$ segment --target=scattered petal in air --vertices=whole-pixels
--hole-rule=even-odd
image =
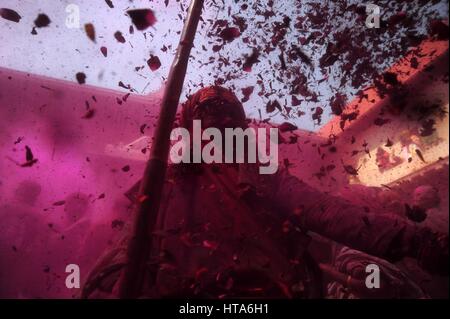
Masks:
[[[114,36],[118,42],[123,43],[127,42],[126,41],[121,32],[120,31],[116,31],[114,35]]]
[[[84,84],[86,79],[86,75],[84,73],[80,72],[79,71],[76,75],[76,78],[79,84]]]
[[[84,26],[86,34],[91,41],[96,42],[96,36],[95,29],[92,23],[88,23]]]
[[[105,56],[103,57],[107,57],[107,53],[108,51],[106,47],[102,46],[100,49],[101,53]]]
[[[234,27],[230,27],[226,28],[221,31],[219,36],[225,41],[227,42],[231,42],[232,41],[240,36],[240,32],[238,28]]]
[[[50,24],[51,21],[50,21],[49,17],[45,14],[39,14],[37,18],[36,18],[34,22],[35,26],[39,28],[46,27]]]
[[[18,23],[20,21],[21,17],[17,12],[11,9],[5,8],[1,8],[0,11],[0,16],[5,19],[11,21]]]
[[[138,9],[134,10],[131,10],[127,11],[127,12],[136,28],[141,31],[147,29],[148,27],[153,26],[156,22],[157,21],[155,15],[153,11],[149,9]]]
[[[111,8],[114,8],[113,2],[110,0],[105,0],[106,4]]]
[[[158,57],[153,55],[151,55],[151,56],[147,61],[147,63],[151,71],[155,71],[159,69],[161,65],[161,63]]]

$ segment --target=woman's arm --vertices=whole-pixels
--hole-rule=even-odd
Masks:
[[[350,247],[392,261],[396,261],[408,256],[409,257],[417,258],[421,266],[431,272],[448,273],[448,236],[439,235],[426,228],[419,227],[398,216],[383,211],[382,214],[366,212],[363,207],[353,205],[342,198],[324,193],[317,190],[284,171],[278,175],[278,186],[274,198],[279,205],[289,212],[300,228],[314,232]]]

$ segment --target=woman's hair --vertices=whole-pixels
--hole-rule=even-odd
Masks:
[[[218,115],[221,115],[221,110],[243,125],[245,125],[246,116],[242,104],[235,95],[235,94],[228,89],[218,86],[210,86],[201,89],[194,94],[190,96],[186,102],[182,106],[180,126],[190,130],[192,127],[192,121],[200,114],[200,120],[203,112],[214,112]]]

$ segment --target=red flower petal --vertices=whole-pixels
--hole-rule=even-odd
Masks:
[[[130,17],[132,21],[132,22],[136,27],[139,30],[144,30],[151,26],[155,24],[157,20],[152,10],[148,9],[137,9],[135,10],[131,10],[127,11],[127,13]]]
[[[158,57],[156,56],[151,55],[151,56],[147,61],[147,63],[151,71],[155,71],[159,69],[161,65],[161,63]]]

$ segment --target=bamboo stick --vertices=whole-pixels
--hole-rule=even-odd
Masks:
[[[126,299],[139,297],[145,280],[146,284],[155,285],[156,271],[150,272],[150,276],[145,275],[148,269],[147,262],[152,245],[152,233],[157,220],[167,164],[170,145],[170,135],[175,117],[186,73],[189,57],[203,5],[204,0],[192,0],[187,15],[175,57],[171,67],[162,101],[161,109],[154,136],[149,159],[147,163],[144,175],[141,181],[131,238],[129,240],[127,251],[127,262],[120,280],[119,297]]]

